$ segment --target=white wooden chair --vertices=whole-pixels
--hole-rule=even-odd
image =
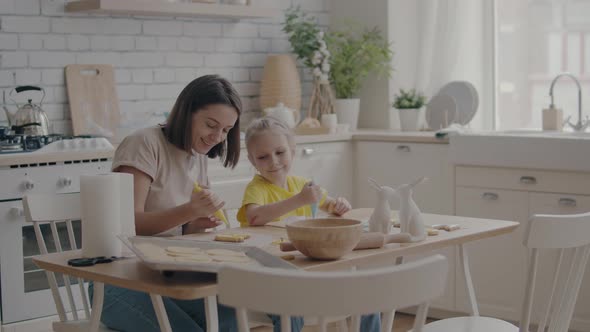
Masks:
[[[290,316],[318,317],[320,331],[326,331],[326,317],[352,315],[351,331],[360,331],[360,315],[380,312],[385,314],[382,331],[392,331],[394,309],[416,305],[420,305],[414,325],[414,330],[420,332],[425,320],[429,301],[441,295],[445,286],[448,264],[443,256],[437,255],[413,262],[381,269],[354,271],[330,272],[310,272],[299,270],[286,270],[254,267],[223,267],[218,275],[219,297],[220,302],[236,308],[240,332],[248,331],[248,311],[252,310],[281,315],[281,331],[290,332]]]
[[[58,223],[65,223],[67,229],[69,245],[72,250],[78,249],[71,220],[80,220],[81,213],[80,208],[80,194],[49,195],[41,194],[23,196],[23,205],[26,222],[32,222],[41,254],[47,254],[48,250],[41,229],[40,224],[50,223],[51,235],[56,247],[56,252],[63,252],[63,247],[56,228]],[[45,271],[49,283],[60,321],[53,323],[53,332],[75,332],[98,331],[102,332],[113,331],[100,323],[100,310],[93,310],[91,314],[84,282],[81,278],[77,279],[84,314],[83,318],[79,317],[78,308],[76,301],[75,291],[71,285],[70,276],[62,275],[69,305],[71,318],[67,314],[58,285],[56,273]],[[95,282],[94,289],[93,308],[102,308],[104,284]]]
[[[577,298],[590,252],[590,211],[589,213],[568,215],[533,215],[527,227],[524,238],[524,244],[530,251],[527,276],[527,281],[521,315],[520,328],[502,320],[488,317],[462,317],[439,320],[426,325],[423,331],[428,332],[454,332],[458,331],[467,332],[512,332],[517,331],[528,332],[531,319],[536,281],[541,249],[545,251],[558,250],[559,254],[552,281],[552,285],[547,297],[543,313],[537,331],[543,332],[548,323],[549,332],[560,332],[568,330],[573,314]]]

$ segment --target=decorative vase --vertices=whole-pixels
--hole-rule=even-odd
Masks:
[[[402,131],[418,131],[420,127],[420,117],[423,107],[419,109],[397,109],[399,114],[400,126]]]
[[[338,122],[342,124],[348,124],[350,130],[357,130],[358,117],[360,106],[360,99],[356,98],[357,99],[335,99],[335,111],[337,115]]]
[[[269,55],[264,66],[262,78],[260,86],[260,108],[263,109],[274,107],[279,103],[283,103],[285,106],[298,112],[301,110],[301,86],[299,74],[294,60],[290,55],[284,54],[279,55]]]

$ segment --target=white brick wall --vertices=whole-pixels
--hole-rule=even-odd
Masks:
[[[128,133],[134,129],[162,122],[180,92],[188,82],[204,74],[219,74],[233,82],[242,97],[248,120],[259,109],[258,98],[261,77],[266,56],[271,53],[290,53],[290,46],[282,29],[283,16],[266,19],[236,20],[204,18],[144,17],[129,17],[64,13],[64,0],[0,0],[0,90],[9,90],[18,85],[30,84],[43,86],[47,93],[43,107],[47,111],[55,132],[71,134],[71,123],[65,81],[64,67],[69,64],[104,63],[114,65],[121,114],[121,131]],[[295,4],[320,19],[321,24],[329,24],[328,0],[253,0],[253,4],[284,10]],[[305,101],[311,90],[310,75],[305,75],[301,66]],[[5,122],[5,115],[0,111],[0,122]]]

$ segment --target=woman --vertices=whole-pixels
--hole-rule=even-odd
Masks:
[[[207,168],[207,158],[220,158],[225,167],[233,167],[238,163],[240,147],[239,118],[242,106],[239,95],[228,81],[215,75],[208,75],[196,79],[187,85],[179,95],[165,125],[142,129],[125,138],[116,150],[112,167],[113,171],[128,173],[134,175],[134,201],[136,234],[145,236],[186,234],[217,226],[222,222],[211,215],[225,205],[223,201],[208,189],[193,194],[193,184],[196,180],[204,188],[208,188]],[[105,295],[101,320],[105,325],[118,331],[133,332],[159,332],[159,325],[148,294],[105,285]],[[164,298],[164,302],[173,331],[206,331],[206,318],[203,300],[184,301]],[[237,331],[237,326],[234,309],[218,305],[219,331]],[[92,297],[92,284],[89,291]]]

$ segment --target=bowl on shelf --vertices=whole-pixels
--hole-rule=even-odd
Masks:
[[[335,260],[340,258],[353,250],[360,240],[362,232],[362,226],[361,221],[352,219],[338,218],[316,218],[312,219],[297,220],[287,223],[286,228],[289,240],[295,248],[307,257],[322,260]]]

